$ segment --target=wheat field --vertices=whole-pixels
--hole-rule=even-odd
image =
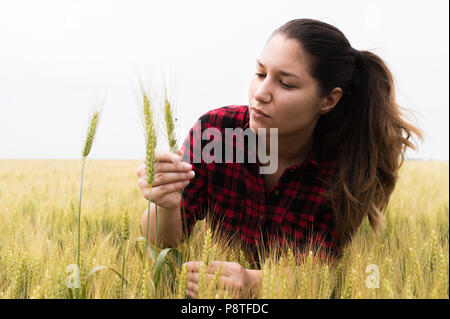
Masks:
[[[147,203],[140,193],[135,172],[139,161],[91,160],[87,159],[84,173],[81,230],[81,289],[67,288],[67,280],[71,274],[66,267],[77,262],[77,245],[78,201],[81,170],[80,160],[0,160],[0,298],[184,298],[183,287],[186,275],[172,257],[167,259],[160,272],[160,280],[155,282],[156,261],[143,253],[140,220]],[[290,251],[280,256],[273,255],[262,262],[263,283],[253,298],[335,298],[339,299],[374,298],[404,299],[409,298],[449,298],[449,161],[406,161],[400,171],[400,178],[386,211],[387,230],[378,235],[374,234],[365,220],[337,268],[331,270],[327,265],[314,262],[312,255],[304,260],[297,260]],[[198,222],[190,241],[190,260],[202,260],[207,253],[210,259],[234,261],[247,264],[242,252],[232,247],[225,247],[208,231],[203,222]],[[233,293],[215,284],[204,282],[200,294],[201,298],[233,298]],[[178,248],[184,254],[188,248],[185,243]]]

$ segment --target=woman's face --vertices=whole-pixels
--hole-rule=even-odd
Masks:
[[[318,83],[307,71],[308,61],[297,41],[286,38],[282,35],[276,34],[266,44],[260,57],[256,63],[256,72],[250,83],[249,94],[250,128],[256,132],[258,128],[278,128],[278,136],[300,133],[305,130],[312,131],[319,117],[324,100],[318,97]],[[266,116],[258,114],[255,109],[264,112]]]

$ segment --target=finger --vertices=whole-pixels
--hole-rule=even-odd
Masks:
[[[157,201],[163,197],[167,195],[175,192],[179,192],[189,184],[189,181],[182,181],[184,182],[179,182],[167,184],[162,185],[153,187],[153,185],[151,189],[151,197],[152,201]]]
[[[140,164],[136,171],[136,175],[139,177],[141,177],[145,171],[145,167],[146,167],[144,163]]]
[[[148,188],[149,186],[149,184],[148,184],[146,179],[142,177],[141,176],[138,180],[138,186],[142,189]]]
[[[144,178],[140,177],[138,181],[138,185],[143,195],[146,199],[148,199],[149,191],[149,186],[147,182]]]
[[[195,175],[194,171],[188,171],[190,172],[180,173],[156,173],[154,177],[154,180],[152,184],[152,187],[154,187],[167,184],[179,182],[183,182],[191,179],[195,177]]]
[[[175,164],[173,163],[160,162],[162,163],[155,163],[155,172],[158,173],[166,173],[170,172],[179,173],[188,173],[192,171],[193,167],[191,164],[184,162],[180,162]],[[136,173],[137,177],[142,178],[140,177],[145,177],[146,173],[146,165],[143,163],[137,168]]]
[[[189,272],[188,275],[188,281],[195,283],[197,283],[198,285],[199,279],[199,273],[197,272]]]
[[[155,172],[186,172],[192,170],[193,168],[191,164],[184,162],[179,162],[175,164],[174,163],[162,162],[157,162],[155,165]]]
[[[187,288],[186,294],[189,298],[193,299],[197,299],[197,294],[194,292],[188,289]]]
[[[188,272],[199,272],[201,264],[204,262],[202,261],[191,261],[186,263],[185,263]]]
[[[145,197],[148,199],[148,195],[150,190],[149,191],[149,186],[147,182],[144,179],[140,178],[138,182],[138,184],[139,188],[144,196]]]
[[[188,281],[187,286],[188,291],[190,291],[194,293],[196,296],[198,293],[198,284]]]
[[[188,274],[188,280],[193,282],[197,284],[199,284],[200,278],[200,273],[190,273]],[[206,284],[209,285],[216,279],[216,274],[206,274]],[[217,285],[223,285],[225,281],[226,282],[229,282],[229,279],[222,276],[219,276],[217,279]],[[190,278],[192,278],[192,280],[189,279]],[[190,274],[192,275],[189,276],[189,274]]]
[[[219,269],[220,265],[224,265],[221,267],[225,268],[227,263],[229,263],[230,262],[222,261],[211,261],[208,269],[208,273],[213,274]],[[201,264],[205,262],[202,261],[193,261],[185,263],[187,267],[188,272],[199,272]]]
[[[181,157],[176,154],[172,153],[167,151],[155,150],[155,161],[158,162],[162,162],[177,163],[181,161]]]
[[[147,189],[142,190],[142,195],[143,193],[144,198],[148,200],[149,199],[149,195],[150,191],[148,187]],[[153,200],[152,201],[153,203]]]
[[[195,283],[199,284],[198,283],[200,279],[200,273],[198,272],[189,272],[188,275],[188,281]],[[207,281],[208,283],[214,279],[215,275],[216,274],[207,274]]]

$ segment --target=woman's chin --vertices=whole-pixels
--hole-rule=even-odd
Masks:
[[[250,117],[249,124],[249,128],[255,133],[257,133],[259,129],[266,129],[266,133],[267,133],[271,130],[265,126],[264,126],[260,124],[256,121],[252,121],[252,120]]]
[[[260,126],[256,124],[250,119],[249,122],[249,128],[255,133],[256,133],[258,128],[260,128]]]

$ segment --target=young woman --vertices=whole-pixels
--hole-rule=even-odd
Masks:
[[[184,236],[180,191],[183,190],[188,230],[190,234],[196,220],[204,218],[213,201],[215,214],[211,221],[242,241],[255,258],[257,247],[269,247],[280,238],[293,239],[302,250],[303,244],[326,253],[327,257],[338,259],[366,216],[375,232],[383,228],[382,214],[394,189],[407,147],[417,149],[410,140],[413,135],[422,140],[422,132],[405,120],[405,114],[395,99],[394,82],[390,71],[380,57],[368,51],[355,50],[343,34],[331,25],[313,19],[299,19],[288,22],[273,32],[257,61],[255,74],[249,86],[249,106],[230,106],[212,110],[201,117],[199,127],[194,126],[178,155],[158,151],[155,180],[151,192],[150,230],[153,230],[154,208],[158,204],[158,244],[164,246],[176,246]],[[254,163],[236,163],[193,161],[193,150],[199,142],[203,148],[207,141],[195,139],[195,129],[203,131],[214,127],[224,134],[226,128],[249,128],[255,132],[262,128],[278,128],[278,154],[277,169],[271,174],[260,174],[258,168],[263,166],[259,159]],[[244,268],[237,263],[224,262],[221,282],[244,293],[251,291],[261,283],[261,270]],[[199,262],[189,262],[188,296],[197,297]],[[148,200],[149,188],[145,181],[145,164],[138,167],[139,185],[144,195]],[[209,270],[211,274],[218,270],[219,261],[213,261]],[[142,217],[142,229],[146,230],[147,210]],[[149,240],[154,242],[154,233],[150,231]],[[180,157],[186,155],[187,163]]]

